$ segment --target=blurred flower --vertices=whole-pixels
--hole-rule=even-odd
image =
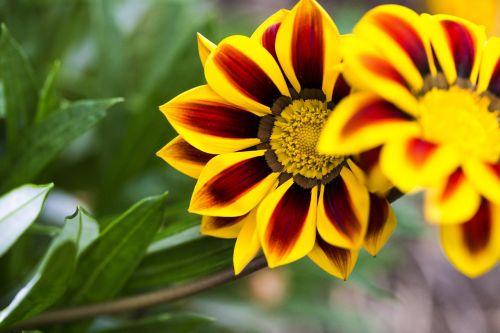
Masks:
[[[445,15],[418,15],[410,9],[394,5],[384,5],[376,8],[367,13],[354,28],[354,34],[345,44],[345,74],[348,82],[360,91],[343,100],[332,114],[320,139],[319,150],[324,153],[337,154],[354,154],[374,149],[380,150],[380,166],[382,171],[396,187],[406,192],[421,188],[425,189],[425,215],[429,221],[440,224],[442,244],[449,259],[459,270],[471,277],[481,274],[494,266],[500,254],[500,162],[500,131],[498,121],[500,106],[500,39],[492,38],[487,41],[484,29],[463,19]]]
[[[500,12],[500,4],[499,0],[486,0],[478,1],[472,4],[469,0],[427,0],[428,7],[432,13],[447,14],[458,16],[471,21],[477,24],[485,26],[489,34],[497,35],[500,31],[500,27],[497,22]]]
[[[307,255],[318,265],[336,277],[346,279],[353,269],[359,249],[364,245],[372,255],[379,251],[395,227],[395,217],[385,198],[369,193],[350,169],[356,167],[347,155],[329,156],[317,153],[316,146],[321,130],[333,107],[351,92],[339,70],[341,62],[340,36],[334,23],[325,11],[314,0],[302,0],[290,11],[282,10],[269,17],[250,37],[230,36],[217,45],[198,35],[199,52],[208,84],[185,92],[159,108],[180,135],[157,154],[182,172],[198,179],[188,211],[203,215],[201,230],[203,234],[225,238],[237,238],[234,254],[235,273],[239,273],[262,247],[270,268],[290,263]]]

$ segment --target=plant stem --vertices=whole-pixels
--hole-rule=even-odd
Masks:
[[[31,329],[49,325],[61,324],[80,320],[93,317],[98,315],[118,313],[142,309],[184,298],[241,278],[268,266],[264,256],[259,256],[249,263],[245,270],[235,277],[232,267],[214,274],[186,284],[134,296],[123,298],[108,302],[74,307],[46,312],[36,317],[22,322],[15,326],[15,329]]]

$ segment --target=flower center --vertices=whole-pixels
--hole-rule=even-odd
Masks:
[[[431,141],[452,146],[461,152],[464,157],[474,156],[483,160],[496,161],[500,158],[500,130],[498,122],[499,111],[491,111],[491,99],[487,96],[479,95],[475,91],[457,86],[453,86],[446,90],[434,88],[428,91],[420,100],[421,109],[418,116],[423,132],[423,136]]]
[[[326,102],[316,99],[295,99],[282,110],[280,114],[275,116],[274,123],[269,140],[271,148],[275,154],[279,163],[283,166],[283,171],[294,176],[300,175],[311,180],[324,180],[338,166],[344,161],[343,157],[318,154],[316,147],[321,131],[331,111],[327,106]]]

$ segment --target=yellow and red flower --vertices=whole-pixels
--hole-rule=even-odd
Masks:
[[[301,0],[291,11],[281,10],[266,20],[251,37],[230,36],[216,45],[202,36],[198,36],[199,54],[204,67],[207,84],[185,92],[159,108],[180,135],[158,152],[159,156],[183,173],[198,179],[191,200],[189,211],[203,216],[201,232],[215,237],[237,238],[234,254],[235,273],[239,273],[262,247],[270,267],[286,264],[308,255],[315,263],[333,275],[346,279],[351,272],[357,259],[359,249],[363,246],[373,255],[379,251],[395,227],[395,216],[385,198],[369,193],[351,170],[356,168],[349,156],[318,154],[316,147],[321,131],[333,107],[351,92],[339,70],[341,62],[340,36],[334,23],[325,11],[314,0]]]
[[[380,170],[393,184],[404,192],[425,188],[425,216],[429,221],[440,224],[442,244],[449,259],[460,271],[472,277],[482,274],[496,264],[500,254],[500,129],[498,119],[500,112],[500,38],[486,38],[484,29],[466,20],[446,15],[419,15],[407,8],[395,5],[385,5],[375,8],[364,15],[343,47],[346,79],[358,91],[339,103],[326,125],[318,146],[321,153],[350,155],[375,150],[379,152]]]

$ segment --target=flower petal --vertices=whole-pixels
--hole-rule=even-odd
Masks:
[[[497,205],[493,205],[484,199],[483,200],[477,212],[469,221],[459,224],[441,225],[441,242],[445,253],[452,264],[460,271],[469,277],[474,278],[486,272],[495,266],[500,255],[500,207]]]
[[[359,249],[363,243],[368,223],[369,205],[369,196],[366,188],[357,180],[352,172],[348,168],[343,168],[339,176],[334,179],[329,183],[321,187],[318,206],[317,227],[319,233],[325,241],[333,245],[344,248],[355,249]]]
[[[492,164],[483,162],[473,159],[469,159],[464,166],[464,171],[468,179],[479,192],[485,197],[496,204],[500,204],[500,163]]]
[[[317,187],[306,190],[293,183],[293,177],[280,186],[273,192],[266,197],[258,207],[257,218],[257,225],[260,241],[267,259],[269,267],[271,268],[289,263],[297,260],[308,254],[314,246],[316,230]]]
[[[355,175],[367,188],[370,192],[384,195],[394,187],[383,173],[380,166],[380,154],[383,146],[378,146],[354,156],[348,161],[348,165]]]
[[[274,57],[276,61],[278,60],[276,52],[275,45],[277,33],[280,27],[282,22],[287,15],[290,11],[286,9],[280,9],[264,21],[255,31],[250,38],[261,44]]]
[[[318,144],[318,149],[321,153],[346,155],[353,154],[376,147],[393,138],[403,138],[407,136],[415,135],[421,131],[418,124],[414,122],[412,117],[402,111],[392,104],[371,93],[356,93],[344,99],[334,110],[326,123]]]
[[[229,239],[236,238],[240,232],[249,214],[242,215],[244,216],[229,217],[203,216],[200,229],[200,233],[204,235],[221,238],[227,238]]]
[[[269,52],[261,45],[247,37],[241,36],[230,36],[223,40],[211,54],[205,65],[205,77],[210,87],[229,102],[261,115],[270,113],[270,108],[276,99],[282,95],[289,96],[288,88],[279,66]]]
[[[401,109],[411,114],[417,114],[418,110],[418,102],[409,84],[392,62],[382,53],[363,39],[356,36],[342,39],[342,48],[344,56],[345,69],[344,74],[348,82],[355,88],[368,90],[373,92],[396,105]]]
[[[410,9],[397,5],[382,5],[371,10],[366,14],[362,18],[354,28],[353,33],[366,41],[370,42],[377,47],[387,61],[392,64],[397,71],[415,91],[420,91],[424,85],[424,78],[433,72],[433,68],[431,63],[432,55],[429,42],[423,26],[423,22],[419,15]]]
[[[160,107],[161,110],[178,133],[188,142],[195,147],[208,153],[217,154],[232,152],[254,146],[260,142],[257,135],[260,119],[257,115],[228,103],[205,85],[194,88],[183,93]]]
[[[155,154],[157,155],[177,170],[193,178],[197,178],[208,161],[215,156],[204,152],[197,149],[191,145],[180,136],[177,136]]]
[[[483,57],[481,61],[481,65],[480,70],[477,91],[480,93],[485,91],[489,91],[497,97],[500,97],[500,38],[496,37],[493,37],[488,40],[483,52]]]
[[[340,279],[347,280],[355,265],[358,257],[359,251],[357,250],[350,250],[341,248],[330,244],[321,238],[319,234],[316,237],[316,242],[314,248],[308,255],[311,260],[317,265],[330,274]]]
[[[298,92],[305,88],[312,88],[321,89],[329,84],[326,79],[328,69],[340,63],[341,57],[339,42],[340,36],[337,28],[329,16],[315,0],[301,0],[291,11],[283,21],[276,37],[276,52],[282,68],[293,87]]]
[[[382,169],[384,173],[395,186],[404,192],[408,192],[419,186],[437,186],[443,182],[459,165],[459,158],[457,152],[453,149],[443,145],[439,145],[417,138],[406,138],[408,139],[395,140],[391,141],[385,145],[382,151],[380,160]]]
[[[461,168],[459,168],[454,172],[437,188],[428,190],[425,197],[425,218],[432,223],[445,224],[462,223],[472,218],[475,214],[481,202],[481,197],[477,191],[466,177]]]
[[[229,217],[234,217],[243,215],[247,213],[257,205],[274,185],[278,177],[278,173],[272,173],[267,164],[264,157],[265,150],[259,150],[257,151],[239,152],[219,155],[210,160],[201,173],[193,192],[189,209],[190,212],[202,215]]]
[[[258,234],[256,226],[256,219],[257,209],[254,209],[248,214],[238,235],[235,246],[234,251],[233,260],[233,264],[235,272],[237,276],[258,253],[260,249],[260,246]]]
[[[397,220],[393,210],[386,198],[372,193],[370,193],[370,212],[368,226],[364,241],[364,247],[372,256],[376,256],[385,244],[395,229],[397,224]]]
[[[216,45],[200,33],[197,33],[197,39],[198,51],[200,59],[202,66],[204,66],[208,57],[212,51],[216,48]]]
[[[438,62],[437,66],[442,70],[446,77],[449,84],[454,84],[458,78],[470,80],[472,84],[476,83],[483,46],[486,39],[484,27],[480,27],[472,23],[460,18],[447,15],[438,15],[432,16],[428,15],[424,15],[424,19],[428,22],[429,33],[433,48]]]

